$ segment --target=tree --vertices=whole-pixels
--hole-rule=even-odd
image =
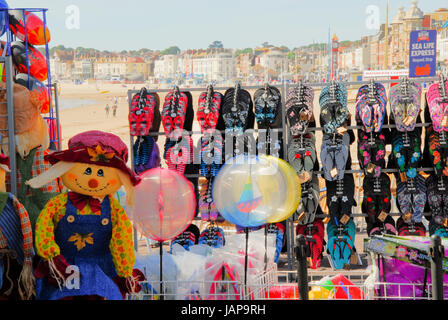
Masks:
[[[240,49],[236,50],[234,56],[237,57],[242,54],[252,54],[253,52],[252,48],[246,48],[244,49]]]
[[[210,49],[220,49],[224,47],[222,41],[221,41],[216,40],[212,42],[209,46]]]
[[[179,53],[180,53],[181,50],[176,46],[172,46],[162,51],[161,54],[164,55],[174,54],[175,55]]]

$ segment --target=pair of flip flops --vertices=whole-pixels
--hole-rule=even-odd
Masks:
[[[395,226],[395,222],[393,218],[389,215],[385,218],[384,222],[378,221],[372,224],[373,223],[367,223],[367,233],[369,237],[371,237],[375,235],[397,235],[397,231]]]
[[[397,205],[402,215],[403,216],[414,223],[422,223],[423,214],[427,199],[425,178],[418,173],[414,179],[405,182],[397,181]],[[411,183],[412,185],[412,190],[411,187]]]
[[[159,148],[154,138],[149,136],[139,136],[136,140],[133,146],[134,156],[134,169],[137,174],[140,174],[150,169],[155,168],[160,166],[161,159],[160,156]]]
[[[328,240],[327,251],[330,256],[334,269],[343,269],[351,264],[351,256],[354,249],[356,231],[356,227],[352,218],[344,225],[335,221],[331,218],[327,225],[327,234]]]
[[[217,129],[218,122],[219,120],[221,107],[223,100],[223,94],[214,91],[213,86],[209,85],[207,88],[207,91],[201,93],[199,97],[198,104],[198,110],[196,114],[197,120],[200,126],[202,134],[203,133],[208,130],[212,130]]]
[[[131,100],[131,105],[128,118],[131,136],[145,136],[152,132],[158,132],[161,121],[161,116],[159,108],[160,100],[157,93],[149,93],[146,88],[143,87],[140,91],[133,96]]]
[[[193,158],[194,154],[193,147],[193,139],[189,136],[183,136],[180,138],[175,140],[167,139],[165,143],[164,158],[166,162],[169,169],[178,171],[180,174],[184,174],[187,165],[193,163]]]
[[[410,80],[402,80],[399,84],[391,88],[389,94],[389,98],[391,109],[391,116],[394,120],[396,125],[396,129],[401,132],[409,131],[413,131],[415,127],[419,113],[421,110],[421,98],[422,88],[420,84]]]
[[[170,92],[166,95],[161,114],[162,118],[162,123],[167,137],[171,139],[174,132],[183,130],[190,131],[192,130],[192,126],[194,114],[192,103],[192,96],[190,92],[186,91],[180,91],[178,87],[175,87],[173,91]]]
[[[220,248],[224,246],[225,246],[225,240],[224,231],[219,227],[214,225],[208,227],[202,231],[199,237],[199,239],[198,244],[202,244],[215,248]]]
[[[447,227],[448,211],[448,177],[432,174],[427,178],[426,182],[427,196],[427,200],[432,216],[431,220],[433,225],[446,228]]]
[[[327,104],[330,104],[335,99],[344,106],[346,107],[347,105],[347,89],[345,85],[341,82],[332,82],[327,86],[323,88],[319,97],[319,101],[321,108],[325,108]]]
[[[379,221],[379,215],[389,214],[391,210],[391,202],[392,198],[390,186],[391,183],[388,174],[383,173],[378,177],[366,176],[363,181],[363,199],[361,207],[363,213],[367,214],[368,218],[367,220],[369,224],[374,224]]]
[[[425,236],[426,234],[426,229],[423,223],[405,222],[403,219],[403,217],[399,217],[396,224],[397,228],[398,236]]]
[[[325,234],[325,230],[324,225],[322,219],[316,219],[311,223],[304,225],[300,225],[300,224],[296,226],[296,235],[304,235],[308,245],[310,249],[309,266],[312,269],[316,269],[320,267],[323,256],[325,242],[324,238]]]
[[[211,189],[212,181],[204,177],[200,177],[198,182],[199,196],[199,210],[200,216],[202,221],[218,221],[219,213],[214,203],[212,196],[212,187]]]
[[[255,117],[253,109],[253,101],[248,91],[241,88],[241,86],[238,82],[235,87],[227,89],[224,95],[224,100],[222,106],[222,115],[224,122],[226,131],[234,131],[241,132],[254,127]]]
[[[301,84],[301,85],[289,89],[286,101],[286,113],[289,125],[289,129],[292,135],[295,136],[303,134],[307,131],[309,124],[313,117],[313,110],[314,90],[310,86]]]
[[[387,114],[386,112],[387,100],[386,90],[382,84],[377,82],[370,85],[363,85],[358,91],[356,99],[356,117],[363,126],[366,132],[380,132]]]
[[[209,135],[205,134],[199,141],[200,145],[200,157],[201,161],[200,166],[200,172],[201,176],[216,176],[221,168],[223,162],[223,158],[224,144],[223,139],[221,135]]]
[[[381,174],[382,168],[384,168],[386,164],[385,160],[386,152],[386,139],[385,135],[381,132],[372,132],[368,133],[362,130],[358,130],[358,156],[360,168],[364,170],[366,175],[373,175],[377,177]]]
[[[346,121],[349,114],[347,106],[347,90],[344,84],[337,82],[331,84],[323,89],[320,94],[319,101],[321,109],[320,116],[320,123],[324,130],[324,133],[331,134],[335,132],[339,127],[343,126]]]
[[[428,107],[434,130],[437,132],[443,131],[448,131],[448,101],[447,97],[448,93],[448,80],[442,79],[437,83],[435,83],[430,86],[426,95],[426,99],[428,104]]]
[[[315,135],[312,133],[305,133],[307,134],[300,135],[296,137],[291,136],[289,140],[288,147],[288,162],[295,170],[300,177],[305,172],[307,172],[308,179],[309,177],[310,179],[313,173],[313,169],[317,160],[317,156],[315,142]],[[302,184],[307,179],[301,179]]]
[[[342,135],[336,134],[330,139],[325,136],[322,142],[320,156],[325,180],[330,181],[340,180],[344,178],[346,168],[350,153],[350,137],[347,132]]]
[[[399,170],[400,174],[405,173],[407,177],[412,179],[417,176],[417,168],[421,161],[422,156],[421,147],[421,138],[418,131],[404,132],[400,132],[396,131],[392,138],[392,155],[395,162]]]
[[[343,179],[339,180],[331,181],[325,180],[326,188],[326,203],[331,219],[335,219],[339,222],[343,220],[345,216],[346,217],[350,217],[355,201],[354,198],[355,190],[355,186],[354,179],[352,174],[345,174]]]
[[[314,222],[319,205],[320,193],[317,175],[314,175],[311,180],[301,184],[301,188],[302,192],[301,199],[299,206],[296,211],[295,215],[297,216],[298,225],[306,225],[310,224]]]
[[[438,175],[442,175],[448,176],[448,146],[447,142],[448,138],[448,134],[442,131],[437,133],[432,127],[427,129],[428,144],[429,156],[431,160],[432,165],[436,174]],[[444,143],[442,146],[442,139],[444,139]]]
[[[281,128],[281,96],[280,92],[276,87],[265,84],[264,88],[257,89],[254,94],[254,98],[255,118],[259,129],[264,129]]]

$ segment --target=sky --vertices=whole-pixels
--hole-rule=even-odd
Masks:
[[[209,44],[216,40],[222,41],[225,48],[244,48],[257,46],[266,41],[275,46],[285,45],[290,49],[315,42],[327,42],[329,27],[332,35],[336,33],[340,40],[357,40],[366,35],[376,34],[375,21],[385,22],[386,14],[386,0],[197,0],[6,0],[11,8],[48,8],[47,20],[51,35],[50,47],[58,45],[69,47],[82,47],[113,51],[136,50],[143,48],[162,50],[171,46],[177,46],[183,50],[197,48],[207,48]],[[417,5],[426,13],[448,5],[447,0],[420,0]],[[401,5],[407,10],[411,5],[411,0],[389,0],[390,22]]]

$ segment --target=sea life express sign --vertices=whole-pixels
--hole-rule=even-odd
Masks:
[[[418,30],[410,32],[410,48],[409,71],[409,77],[432,77],[436,75],[436,57],[437,53],[436,49],[437,35],[437,30]]]

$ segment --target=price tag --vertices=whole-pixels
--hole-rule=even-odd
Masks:
[[[409,212],[404,215],[403,216],[403,220],[407,223],[411,220],[412,214]]]
[[[349,222],[350,218],[348,215],[345,214],[341,217],[340,222],[345,225],[346,224]]]
[[[298,217],[298,221],[300,222],[304,220],[306,216],[305,212],[302,212]]]
[[[378,219],[382,222],[384,222],[388,215],[388,214],[383,211],[378,215]]]
[[[331,169],[330,174],[332,178],[336,177],[338,173],[337,169],[336,168],[332,168],[334,169]]]

